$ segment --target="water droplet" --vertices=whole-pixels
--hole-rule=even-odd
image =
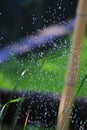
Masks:
[[[59,10],[63,9],[61,8],[63,7],[59,6]]]
[[[21,73],[21,77],[25,75],[26,71],[26,69]]]

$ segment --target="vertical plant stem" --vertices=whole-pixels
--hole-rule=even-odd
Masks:
[[[59,116],[57,126],[57,130],[62,130],[63,128],[63,124],[64,126],[64,130],[68,130],[69,126],[69,118],[71,110],[71,107],[74,96],[74,90],[76,82],[77,74],[79,63],[81,50],[82,48],[82,44],[84,36],[86,26],[87,14],[87,0],[79,0],[77,11],[75,27],[74,31],[72,44],[70,57],[69,60],[67,71],[65,83],[64,88],[62,95],[60,104],[58,118]],[[62,112],[62,116],[61,114]]]

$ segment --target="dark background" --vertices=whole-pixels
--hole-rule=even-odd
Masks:
[[[0,47],[4,46],[9,43],[30,34],[33,34],[38,30],[48,26],[49,25],[61,22],[62,21],[67,21],[67,19],[72,18],[74,18],[75,14],[75,12],[78,0],[0,0]]]

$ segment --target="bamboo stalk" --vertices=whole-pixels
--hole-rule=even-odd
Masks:
[[[77,75],[79,63],[81,50],[82,48],[82,44],[84,36],[86,26],[87,14],[87,0],[79,0],[78,5],[76,16],[76,21],[74,31],[72,43],[71,51],[68,65],[66,77],[64,88],[62,95],[60,104],[58,117],[57,130],[68,130],[69,128],[69,118],[71,110],[71,107],[74,96],[74,90],[76,82]]]

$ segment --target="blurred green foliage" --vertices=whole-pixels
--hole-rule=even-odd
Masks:
[[[11,60],[4,63],[0,64],[0,85],[3,89],[3,87],[7,89],[13,89],[17,84],[17,89],[31,90],[34,91],[44,91],[57,92],[61,92],[62,88],[64,84],[65,73],[66,71],[67,62],[69,55],[69,48],[65,48],[54,51],[50,52],[52,51],[47,51],[49,52],[43,55],[40,51],[38,57],[37,55],[32,53],[32,55],[27,55],[27,57],[18,58],[12,57],[12,59]],[[78,88],[84,76],[87,72],[87,67],[86,63],[87,59],[87,39],[85,36],[84,41],[83,48],[80,60],[80,65],[78,74],[77,87]],[[87,82],[85,82],[80,92],[80,95],[86,96],[87,94],[86,92],[87,88]],[[42,58],[41,56],[42,54]]]

